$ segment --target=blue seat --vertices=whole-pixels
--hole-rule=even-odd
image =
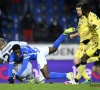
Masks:
[[[18,15],[12,15],[11,18],[13,20],[17,19],[19,22],[20,19]]]
[[[71,41],[70,37],[67,35],[64,40],[65,43],[70,43]]]
[[[44,3],[47,5],[53,5],[53,3],[54,5],[53,0],[44,0]]]
[[[60,15],[58,19],[60,26],[61,24],[61,26],[63,30],[67,28],[68,28],[68,20],[67,16],[63,15],[61,17]]]
[[[65,0],[57,0],[56,4],[57,3],[58,5],[62,5],[61,4],[63,5],[65,2]]]
[[[40,0],[33,0],[33,4],[38,5],[42,3],[42,1]]]
[[[43,19],[42,15],[36,15],[33,17],[36,23],[39,24]]]
[[[80,39],[78,36],[76,37],[73,39],[72,38],[72,42],[77,43],[79,43]]]
[[[54,16],[52,15],[48,16],[47,16],[46,20],[46,24],[49,26],[53,21],[54,20]]]
[[[9,41],[9,37],[8,32],[9,34],[7,26],[2,25],[4,26],[2,26],[2,30],[3,38],[8,42]]]
[[[78,24],[78,19],[77,15],[71,15],[70,18],[70,22],[71,26],[77,28]]]
[[[19,25],[17,24],[11,24],[11,28],[10,29],[11,33],[13,33],[20,32]]]
[[[33,8],[33,14],[36,14],[34,15],[38,14],[42,14],[42,9],[40,5],[36,6]]]
[[[17,33],[12,33],[11,38],[12,41],[21,41],[21,39],[20,34],[16,32]]]
[[[51,15],[49,14],[54,15],[54,8],[52,6],[48,6],[46,9],[46,11],[45,11],[47,15]]]
[[[58,5],[57,10],[58,15],[62,15],[63,10],[63,6],[62,5]]]

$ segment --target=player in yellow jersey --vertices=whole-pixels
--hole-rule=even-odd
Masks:
[[[79,79],[81,78],[82,74],[83,73],[87,63],[87,61],[90,57],[97,56],[99,57],[100,51],[100,20],[97,16],[97,15],[91,12],[91,9],[89,3],[85,2],[83,2],[81,6],[82,12],[82,13],[87,19],[88,27],[91,29],[89,29],[93,37],[92,40],[92,44],[91,45],[86,52],[82,57],[81,59],[81,63],[78,69],[78,73],[75,79],[75,80],[74,84],[78,83]]]
[[[90,40],[92,39],[91,31],[90,33],[89,28],[87,25],[88,25],[87,20],[85,16],[82,16],[81,5],[81,3],[79,3],[78,5],[77,3],[76,10],[77,14],[79,18],[78,27],[78,33],[72,34],[71,33],[70,38],[75,38],[73,37],[79,36],[80,38],[80,43],[78,47],[78,49],[75,55],[74,61],[74,65],[76,66],[77,69],[79,66],[81,61],[81,57],[84,55],[87,44],[89,45],[90,44]],[[91,82],[90,78],[86,72],[85,70],[82,75],[84,78],[88,83]]]

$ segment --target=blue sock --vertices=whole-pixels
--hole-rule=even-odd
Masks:
[[[65,38],[66,35],[62,34],[54,43],[53,47],[56,48],[58,48],[61,43],[62,43]]]
[[[57,79],[62,78],[66,78],[66,73],[60,73],[54,72],[50,72],[50,79]]]

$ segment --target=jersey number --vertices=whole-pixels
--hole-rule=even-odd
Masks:
[[[8,57],[7,60],[9,63],[9,56],[11,56],[7,53],[6,52],[3,56],[5,59],[6,55]],[[11,53],[11,50],[13,49],[11,49],[7,52]]]

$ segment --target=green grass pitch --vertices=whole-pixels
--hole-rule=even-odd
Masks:
[[[100,90],[100,84],[98,83],[97,85],[96,83],[90,84],[84,84],[70,85],[66,85],[63,83],[55,83],[51,84],[29,84],[31,85],[27,84],[0,84],[0,90]]]

